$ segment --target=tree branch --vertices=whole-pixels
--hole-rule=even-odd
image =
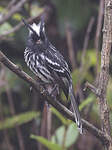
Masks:
[[[74,51],[72,38],[72,34],[69,23],[66,23],[66,35],[68,50],[68,52],[71,63],[73,71],[76,67],[76,63],[74,59],[75,53],[74,55],[75,52]]]
[[[24,25],[22,21],[10,30],[6,31],[0,35],[0,40],[1,40],[6,36],[12,33],[17,31]],[[26,20],[26,22],[31,23],[33,23],[31,22],[35,20],[35,19],[40,17],[40,15],[34,17],[30,17],[30,18]]]
[[[101,68],[99,82],[98,89],[100,92],[99,100],[100,110],[100,116],[102,124],[101,123],[102,127],[102,131],[111,136],[110,129],[109,115],[109,111],[106,98],[106,93],[109,77],[109,70],[110,56],[112,41],[112,0],[105,0],[105,8],[104,17],[103,38],[102,48],[101,55]]]
[[[100,56],[99,55],[99,45],[100,37],[101,33],[102,23],[104,12],[104,0],[100,0],[99,7],[99,11],[97,20],[97,24],[95,38],[94,44],[96,52],[97,61],[96,66],[96,75],[98,73],[99,61]]]
[[[94,26],[95,18],[92,16],[89,22],[86,32],[85,39],[84,37],[84,42],[83,46],[81,59],[80,70],[81,74],[83,71],[83,69],[84,67],[85,69],[84,64],[86,53],[87,50],[90,37],[90,34],[92,30],[93,24]]]
[[[107,103],[106,94],[107,88],[109,77],[109,71],[110,55],[112,43],[112,0],[105,0],[104,20],[103,33],[103,39],[101,55],[101,60],[100,75],[98,83],[98,87],[96,88],[90,84],[86,84],[86,86],[90,88],[93,93],[95,93],[99,100],[100,113],[101,125],[102,130],[109,138],[109,145],[105,145],[105,149],[107,150],[111,150],[112,149],[112,145],[111,132],[109,117],[109,109]]]
[[[14,6],[9,10],[11,11],[7,11],[9,12],[5,15],[3,14],[0,19],[0,24],[2,24],[7,20],[15,13],[20,10],[20,8],[25,4],[23,3],[27,2],[27,0],[23,0],[19,1],[16,5],[12,5]]]
[[[41,92],[43,97],[45,97],[42,99],[44,99],[54,107],[66,117],[71,120],[74,121],[75,121],[73,113],[70,111],[57,100],[56,100],[49,96],[48,92],[46,90],[43,94],[42,91],[42,87],[41,89],[39,83],[38,83],[33,79],[17,66],[10,61],[0,50],[0,62],[1,62],[8,68],[22,79],[24,80],[32,86],[36,91]],[[94,126],[88,122],[83,119],[82,118],[83,127],[93,134],[95,136],[103,143],[108,143],[109,141],[108,135],[107,137],[102,131],[98,129]]]

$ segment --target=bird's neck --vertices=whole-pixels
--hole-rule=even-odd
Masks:
[[[50,44],[51,43],[47,40],[41,43],[35,43],[33,40],[29,39],[28,40],[26,46],[31,50],[34,52],[38,52],[36,53],[41,52],[42,52],[48,49],[48,48]]]

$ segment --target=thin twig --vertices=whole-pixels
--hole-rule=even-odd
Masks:
[[[24,25],[23,22],[20,22],[20,23],[11,29],[12,30],[6,31],[0,35],[0,40],[3,39],[4,39],[4,37],[8,35],[17,31]],[[29,23],[33,22],[33,20],[34,20],[40,16],[39,14],[39,16],[31,17],[29,19],[25,20]]]
[[[103,35],[103,39],[101,55],[101,68],[99,81],[98,90],[99,90],[101,94],[99,98],[100,112],[101,123],[102,127],[102,131],[106,134],[110,136],[111,136],[111,132],[109,119],[109,109],[107,104],[106,93],[109,77],[109,71],[110,55],[112,43],[112,14],[111,16],[112,12],[112,1],[110,0],[105,0],[105,5],[104,18]],[[110,144],[111,146],[111,143]]]
[[[22,0],[20,1],[10,9],[10,12],[9,10],[7,14],[3,14],[0,19],[0,26],[2,24],[7,20],[15,13],[20,10],[20,9],[24,4],[24,3],[28,1],[29,0]]]
[[[8,101],[10,109],[12,116],[16,115],[15,114],[15,110],[13,102],[13,100],[11,92],[8,86],[6,86],[6,91],[8,99]],[[22,134],[19,126],[16,125],[15,129],[16,129],[18,139],[20,148],[21,150],[25,150],[24,145]]]
[[[11,0],[8,5],[6,9],[7,10],[11,9],[16,2],[16,0]]]
[[[4,64],[1,65],[2,77],[3,75],[2,80],[4,80],[6,83],[4,86],[6,90],[7,97],[9,105],[10,111],[11,111],[11,115],[14,116],[15,114],[15,108],[14,107],[12,95],[7,82],[6,78],[5,74],[6,76],[6,71],[4,66],[2,65]],[[24,150],[24,146],[23,139],[20,128],[19,126],[14,127],[16,128],[17,135],[19,143],[20,149],[23,150]]]
[[[103,39],[101,55],[101,60],[100,75],[98,83],[97,92],[98,90],[98,95],[96,94],[97,95],[99,99],[100,115],[102,131],[109,137],[109,144],[104,146],[106,150],[111,150],[112,148],[111,130],[110,126],[109,115],[109,109],[107,103],[106,94],[107,88],[109,77],[109,71],[110,55],[112,43],[112,11],[112,0],[105,0],[104,18],[103,33]],[[93,88],[90,89],[93,91],[92,89],[97,89],[92,87],[95,87],[89,86]]]
[[[32,94],[33,98],[32,101],[32,105],[31,110],[36,111],[38,111],[38,108],[41,100],[40,99],[40,94],[36,91],[32,89]],[[39,131],[38,129],[40,125],[41,124],[37,124],[37,120],[33,120],[32,127],[32,132],[37,135],[41,134],[40,133],[40,129]],[[39,146],[40,144],[40,142],[37,142],[36,145],[38,150],[40,150]]]
[[[82,72],[84,65],[85,58],[86,54],[86,52],[88,45],[91,31],[94,23],[95,19],[96,18],[92,17],[91,18],[88,25],[86,33],[84,40],[84,43],[82,51],[81,62],[80,68],[81,72]]]
[[[10,141],[9,135],[7,129],[4,129],[3,131],[4,137],[4,141],[6,144],[8,149],[10,150],[14,150],[14,148]],[[0,100],[0,120],[4,120],[3,112],[2,107],[3,109],[2,103]]]
[[[74,51],[72,39],[72,34],[70,28],[70,26],[67,22],[66,27],[66,35],[68,48],[69,57],[71,62],[72,68],[74,70],[76,66],[76,63],[74,59]]]
[[[43,98],[43,100],[45,100],[50,104],[53,106],[61,113],[66,117],[71,120],[75,121],[73,113],[60,103],[59,102],[59,101],[54,99],[49,95],[47,91],[43,91],[38,82],[34,82],[36,81],[33,79],[23,71],[17,66],[10,61],[0,50],[0,62],[4,64],[7,67],[19,77],[24,80],[31,85],[34,89],[42,94]],[[82,118],[83,128],[85,128],[86,129],[94,135],[100,140],[102,141],[100,142],[104,142],[108,143],[109,141],[109,137],[102,132],[102,131],[98,129],[94,126],[88,122],[83,119]]]
[[[100,91],[98,91],[98,89],[93,85],[88,82],[85,83],[85,88],[83,90],[85,91],[88,87],[96,96],[100,96]]]
[[[84,40],[83,48],[82,51],[81,62],[79,70],[80,76],[82,74],[85,68],[84,65],[86,53],[88,46],[90,35],[92,28],[94,24],[95,18],[93,17],[91,17],[87,28],[86,34]],[[84,98],[83,93],[81,89],[81,86],[80,81],[82,80],[78,81],[78,86],[77,87],[80,99],[81,102]]]
[[[49,141],[51,139],[51,135],[52,123],[52,113],[50,109],[48,107],[47,116],[47,137]]]
[[[99,60],[100,56],[99,58],[99,42],[101,33],[102,23],[104,12],[104,0],[100,0],[99,9],[98,17],[97,22],[96,32],[95,39],[95,44],[94,42],[95,47],[97,60],[96,65],[96,74],[98,74]]]
[[[46,135],[47,137],[47,111],[48,113],[47,108],[46,102],[44,105],[44,109],[43,109],[41,123],[40,132],[40,136],[47,138]],[[43,150],[43,146],[40,142],[39,145],[39,150]]]

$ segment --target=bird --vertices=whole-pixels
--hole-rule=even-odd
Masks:
[[[71,74],[67,63],[61,53],[53,46],[49,40],[45,31],[45,23],[44,18],[42,15],[40,21],[38,24],[34,23],[30,25],[23,19],[22,20],[25,25],[28,29],[29,30],[29,34],[27,39],[26,46],[24,53],[24,58],[27,65],[34,74],[39,78],[42,83],[47,84],[52,84],[54,85],[54,89],[56,89],[57,86],[62,89],[67,99],[69,98],[71,101],[71,105],[72,107],[75,120],[76,123],[80,133],[82,134],[82,123],[81,118],[78,107],[76,102],[76,98],[74,92]]]

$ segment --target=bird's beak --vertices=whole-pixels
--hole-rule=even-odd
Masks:
[[[23,19],[22,20],[25,26],[35,34],[36,34],[36,33],[30,25]]]

